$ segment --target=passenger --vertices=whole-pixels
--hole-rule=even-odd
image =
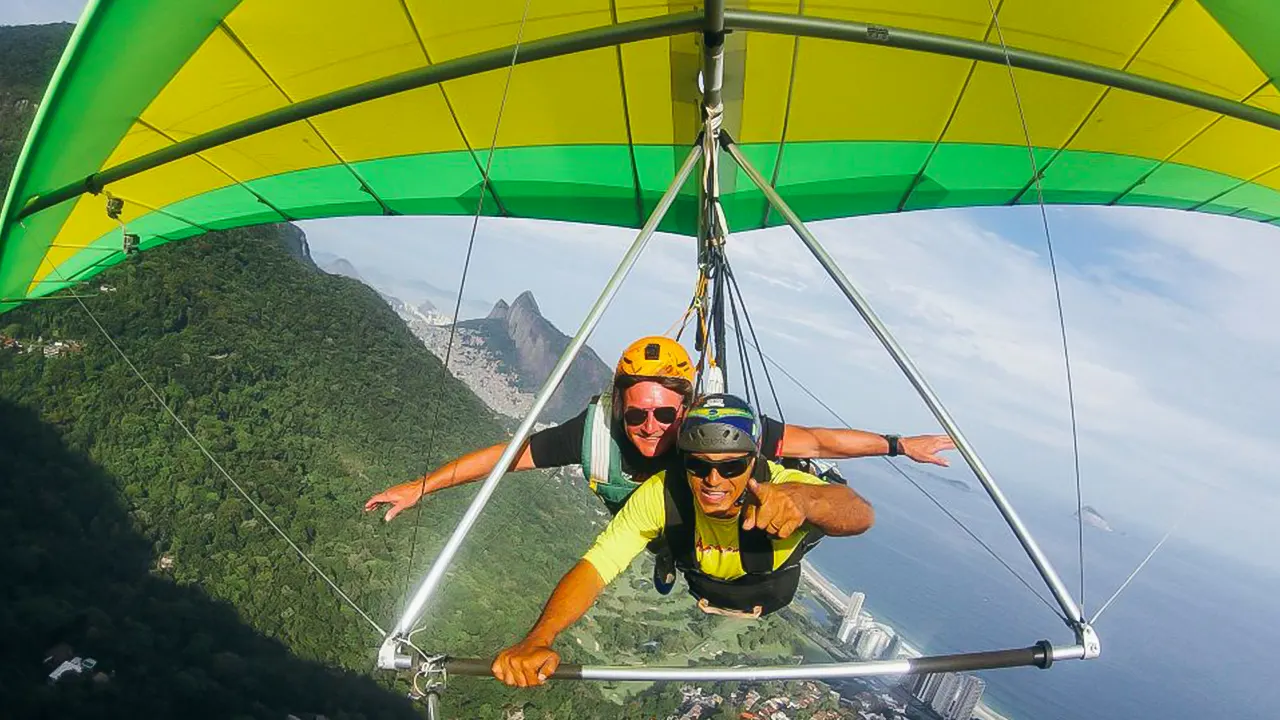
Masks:
[[[511,464],[511,471],[581,465],[590,487],[615,515],[640,484],[669,464],[685,407],[692,398],[696,370],[685,349],[675,340],[659,336],[641,338],[627,348],[617,364],[612,390],[593,399],[582,413],[562,424],[532,434]],[[848,429],[813,428],[784,424],[766,417],[762,421],[761,455],[771,461],[786,458],[848,458],[903,454],[916,462],[949,465],[938,453],[955,447],[947,435],[901,437]],[[507,443],[500,443],[462,456],[417,479],[391,487],[366,501],[366,511],[388,504],[387,522],[415,504],[423,495],[486,477],[501,457]],[[654,571],[654,586],[661,594],[669,593],[675,578],[669,555],[659,552]]]
[[[875,518],[871,505],[846,485],[827,483],[811,475],[770,462],[760,454],[761,424],[748,404],[731,395],[716,394],[699,400],[689,411],[679,433],[679,465],[646,480],[600,535],[588,553],[560,580],[536,623],[522,641],[500,652],[490,669],[503,683],[523,687],[539,685],[556,670],[560,657],[551,647],[557,636],[585,614],[603,589],[653,540],[664,537],[700,608],[708,612],[759,618],[791,603],[799,582],[801,558],[825,535],[844,536],[860,534],[871,527]]]

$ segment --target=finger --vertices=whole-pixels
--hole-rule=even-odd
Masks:
[[[525,658],[520,664],[520,687],[531,687],[539,685],[542,682],[537,678],[538,669],[538,665],[537,661],[531,658]]]
[[[559,664],[559,656],[554,653],[548,653],[538,669],[537,676],[540,682],[545,682],[547,678],[551,677],[555,672]]]
[[[748,480],[747,487],[753,492],[758,492],[761,486],[753,477],[749,477]]]
[[[762,528],[768,530],[771,526],[775,526],[778,515],[778,508],[773,504],[769,504],[761,507],[756,516],[756,527]]]
[[[495,675],[500,681],[507,685],[514,686],[514,676],[511,670],[509,658],[504,657],[500,657],[495,663],[496,668]]]
[[[379,493],[368,500],[364,506],[366,511],[372,510],[379,505],[390,501],[384,497],[386,493]]]
[[[753,505],[747,505],[745,508],[745,518],[742,526],[744,530],[750,530],[756,527],[757,506]]]
[[[384,522],[389,522],[401,513],[403,510],[407,509],[408,505],[400,504],[394,504],[392,508],[389,510],[384,518]]]
[[[777,535],[780,539],[784,539],[790,536],[801,524],[804,520],[797,519],[794,519],[784,522]]]

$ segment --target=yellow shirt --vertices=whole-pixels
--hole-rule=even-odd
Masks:
[[[624,507],[601,533],[583,558],[593,565],[606,584],[622,572],[650,541],[662,534],[665,524],[664,473],[658,473],[647,480],[629,497]],[[738,544],[739,518],[721,519],[709,517],[699,510],[695,500],[695,555],[702,571],[712,577],[731,581],[745,575]],[[807,522],[785,539],[772,538],[775,569],[785,562],[811,527]],[[809,474],[770,463],[771,482],[775,484],[796,483],[823,485],[827,482]]]

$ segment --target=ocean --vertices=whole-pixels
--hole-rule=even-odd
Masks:
[[[1280,624],[1272,617],[1280,591],[1280,577],[1179,541],[1176,532],[1096,624],[1103,652],[1096,660],[1060,662],[1050,669],[1022,668],[978,673],[989,683],[984,699],[994,709],[1016,720],[1114,719],[1205,720],[1211,718],[1275,718],[1280,712],[1280,684],[1277,680],[1275,649],[1280,646]],[[1041,639],[1069,645],[1074,637],[1057,616],[924,496],[879,460],[845,464],[846,477],[876,506],[877,520],[871,531],[857,538],[828,538],[808,556],[814,565],[844,591],[866,592],[866,608],[927,655],[1028,646]],[[1125,528],[1112,519],[1113,532],[1085,526],[1085,615],[1092,616],[1164,534]],[[1049,593],[976,479],[970,492],[912,475],[1049,600]],[[1031,493],[1013,493],[1004,488],[1074,595],[1080,597],[1075,503],[1049,503]]]

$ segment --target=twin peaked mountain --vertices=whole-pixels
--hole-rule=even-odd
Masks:
[[[549,376],[571,339],[543,316],[531,291],[524,291],[510,303],[498,299],[487,316],[459,321],[450,348],[450,316],[454,299],[438,297],[414,305],[390,294],[410,289],[403,284],[387,283],[385,288],[378,287],[381,274],[373,272],[362,273],[346,258],[335,258],[321,265],[326,272],[351,278],[374,286],[388,303],[432,352],[443,360],[447,349],[449,356],[449,370],[496,411],[511,417],[522,417],[531,405],[533,396]],[[540,422],[562,422],[579,413],[593,396],[607,387],[612,377],[612,369],[589,347],[584,347],[540,416]],[[448,305],[447,312],[438,308],[441,303]]]

